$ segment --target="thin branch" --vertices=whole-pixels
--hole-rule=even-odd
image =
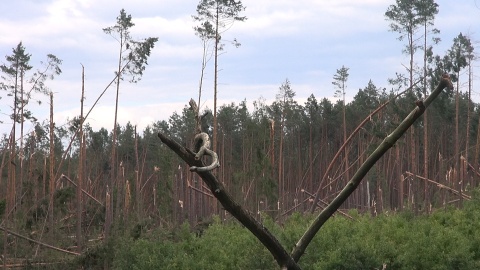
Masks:
[[[466,163],[469,168],[473,171],[475,175],[480,176],[480,173],[476,170],[474,166],[467,161],[465,160]]]
[[[95,201],[102,206],[104,206],[103,202],[102,204],[101,202],[86,191],[83,189],[82,188],[82,192],[89,197]],[[65,179],[70,182],[70,183],[76,187],[77,187],[77,184],[72,180],[68,177],[66,175],[62,174],[60,178],[61,179]]]
[[[28,269],[33,267],[37,268],[35,267],[41,268],[52,265],[56,265],[64,263],[65,262],[39,262],[35,263],[31,262],[27,262],[25,263],[17,263],[9,264],[5,265],[5,268],[8,269],[15,268]]]
[[[208,193],[195,187],[188,183],[188,187],[192,189],[193,190],[205,195],[213,198],[214,196],[210,193]]]
[[[354,218],[350,215],[346,213],[347,212],[341,210],[337,210],[337,212],[338,212],[342,215],[352,220],[354,220]],[[314,198],[314,195],[311,193],[303,189],[301,191],[306,194],[312,198]],[[324,201],[325,200],[320,199],[318,205],[321,206],[320,203],[321,202],[323,204],[328,205],[328,202]]]
[[[0,226],[0,230],[1,230],[17,237],[20,238],[24,239],[30,242],[32,242],[45,247],[51,249],[65,253],[73,255],[81,255],[81,254],[74,252],[66,250],[56,247],[50,245],[30,238],[26,237]]]
[[[414,176],[414,178],[422,179],[423,180],[433,184],[439,188],[448,190],[450,192],[458,196],[460,196],[464,198],[465,199],[470,200],[471,198],[471,196],[469,196],[456,190],[444,185],[437,182],[433,180],[414,174],[410,172],[407,171],[404,173],[410,176]]]
[[[141,186],[140,192],[141,192],[143,191],[145,187],[148,183],[153,177],[153,176],[157,174],[157,173],[155,170],[147,179],[142,187]]]

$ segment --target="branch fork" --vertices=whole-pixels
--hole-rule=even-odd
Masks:
[[[202,157],[206,155],[210,156],[212,159],[212,163],[209,165],[200,167],[198,166],[191,166],[189,171],[195,172],[210,171],[216,168],[220,167],[218,159],[218,155],[214,151],[210,150],[211,143],[208,134],[202,131],[201,126],[201,122],[203,118],[208,114],[206,113],[200,116],[198,107],[195,101],[192,98],[189,102],[190,106],[190,109],[194,112],[196,121],[196,134],[194,138],[194,148],[195,160],[201,160]]]
[[[214,169],[220,167],[220,165],[218,159],[218,155],[213,151],[209,149],[211,144],[210,141],[208,134],[204,132],[203,132],[196,134],[196,135],[194,139],[195,153],[196,151],[195,158],[196,160],[200,160],[203,156],[207,155],[211,157],[212,158],[212,162],[210,165],[202,167],[192,166],[190,167],[190,171],[194,172],[201,171],[209,171]]]

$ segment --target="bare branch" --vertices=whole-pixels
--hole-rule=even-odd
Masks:
[[[65,253],[73,255],[81,255],[78,253],[67,250],[62,249],[57,247],[52,246],[48,244],[26,237],[0,226],[0,230],[4,231],[19,238],[25,239],[26,240],[30,242],[32,242],[45,247],[51,249]]]

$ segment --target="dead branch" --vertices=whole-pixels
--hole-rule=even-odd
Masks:
[[[86,191],[83,189],[82,188],[82,192],[89,197],[95,201],[102,206],[104,206],[102,202],[101,202]],[[67,180],[68,181],[73,185],[76,187],[77,187],[77,184],[72,180],[68,177],[66,175],[62,174],[60,178],[62,179],[62,178]]]
[[[188,187],[192,189],[193,190],[205,195],[213,198],[214,196],[210,193],[208,193],[204,191],[197,188],[196,188],[190,184],[188,184]]]
[[[468,167],[472,170],[475,175],[480,176],[480,174],[475,168],[472,164],[465,160],[466,163]]]
[[[463,197],[464,199],[471,200],[471,196],[467,195],[449,187],[439,183],[433,180],[429,179],[426,178],[419,175],[414,174],[410,172],[407,171],[404,173],[410,176],[414,176],[414,178],[422,179],[422,180],[426,181],[435,185],[439,188],[448,190],[450,192],[455,195]]]
[[[55,265],[63,263],[64,262],[39,262],[37,263],[30,262],[26,263],[19,263],[9,264],[5,265],[6,269],[16,268],[20,268],[25,269],[31,268],[35,266],[39,267],[39,268],[51,265]]]
[[[38,241],[21,235],[5,228],[1,226],[0,225],[0,230],[1,230],[19,238],[21,238],[30,242],[32,242],[45,247],[51,249],[65,253],[73,255],[81,255],[78,253],[74,252],[67,250],[66,250],[41,242]]]
[[[354,220],[354,218],[348,214],[346,212],[341,210],[337,210],[340,214],[352,220]],[[300,191],[306,194],[311,197],[308,199],[312,199],[313,201],[314,196],[315,195],[303,189]],[[326,200],[319,199],[318,206],[319,206],[323,208],[320,204],[321,203],[325,205],[328,205],[328,202],[324,201]]]
[[[194,172],[197,171],[209,171],[219,167],[220,166],[217,155],[214,151],[210,150],[211,142],[210,144],[210,139],[207,133],[202,132],[201,123],[202,119],[207,115],[205,114],[199,117],[199,113],[198,106],[192,98],[189,103],[190,105],[190,109],[194,112],[196,120],[196,134],[194,138],[194,150],[196,154],[194,159],[200,160],[203,156],[207,155],[212,158],[212,162],[210,165],[201,167],[195,166],[191,166],[190,171]]]

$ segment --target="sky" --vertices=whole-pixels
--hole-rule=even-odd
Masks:
[[[118,42],[111,36],[104,33],[102,29],[114,25],[122,7],[130,15],[135,26],[131,28],[132,38],[139,40],[149,37],[158,37],[141,81],[135,84],[123,81],[120,87],[118,121],[122,126],[129,122],[140,130],[156,121],[167,120],[175,112],[180,113],[191,98],[197,99],[202,57],[202,44],[192,28],[196,25],[192,18],[199,0],[18,0],[12,1],[0,0],[0,10],[4,11],[0,17],[0,63],[6,63],[5,58],[20,41],[31,56],[30,64],[38,69],[48,53],[62,59],[62,74],[45,84],[54,94],[54,120],[57,126],[66,124],[68,120],[80,114],[81,82],[82,64],[85,68],[85,97],[84,110],[88,111],[113,78],[118,60]],[[226,41],[236,38],[242,45],[238,48],[227,44],[219,59],[218,105],[237,103],[245,100],[251,109],[254,101],[264,100],[268,105],[274,100],[280,86],[288,79],[299,103],[303,104],[312,93],[319,99],[324,97],[335,100],[332,82],[336,70],[344,66],[349,68],[346,96],[350,100],[371,81],[378,87],[391,89],[387,78],[393,78],[396,72],[405,73],[409,58],[401,52],[406,42],[398,40],[399,34],[389,31],[389,24],[384,15],[390,5],[395,4],[394,0],[244,0],[246,22],[236,22],[221,38]],[[440,10],[435,19],[435,27],[440,30],[441,43],[434,47],[434,54],[443,55],[460,32],[469,35],[475,44],[476,51],[480,50],[477,42],[480,38],[480,0],[436,0]],[[109,130],[113,129],[115,98],[115,87],[109,87],[86,120],[94,130],[104,127]],[[9,133],[12,125],[10,118],[12,98],[0,91],[0,134]],[[201,104],[202,108],[213,108],[213,59],[206,68]],[[43,101],[42,106],[32,100],[27,106],[40,121],[49,119],[49,100],[46,96],[36,95],[32,99]],[[475,77],[473,98],[480,101],[480,80]],[[479,65],[474,62],[474,73]]]

